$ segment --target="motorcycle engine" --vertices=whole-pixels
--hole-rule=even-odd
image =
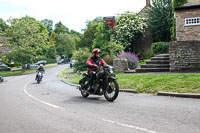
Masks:
[[[95,82],[94,82],[92,86],[92,87],[95,93],[99,88],[99,83]]]

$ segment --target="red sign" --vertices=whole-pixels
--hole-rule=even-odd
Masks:
[[[105,17],[103,18],[107,24],[109,24],[112,28],[113,30],[115,23],[115,16],[110,16],[112,17]]]

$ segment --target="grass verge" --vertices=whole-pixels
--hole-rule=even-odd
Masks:
[[[200,73],[179,73],[151,74],[146,74],[148,73],[142,74],[131,74],[127,75],[120,73],[116,73],[117,80],[121,89],[134,89],[138,92],[150,93],[155,93],[155,94],[159,91],[169,92],[186,93],[200,93]],[[79,80],[83,77],[80,75],[76,75],[78,76],[67,77],[69,78],[64,79],[64,81],[78,84]]]

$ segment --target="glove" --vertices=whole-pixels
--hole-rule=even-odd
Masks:
[[[94,67],[97,69],[98,69],[98,67],[95,63],[93,66]]]

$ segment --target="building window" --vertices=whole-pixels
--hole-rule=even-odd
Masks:
[[[185,26],[198,25],[200,25],[200,17],[197,17],[193,18],[185,18]]]

